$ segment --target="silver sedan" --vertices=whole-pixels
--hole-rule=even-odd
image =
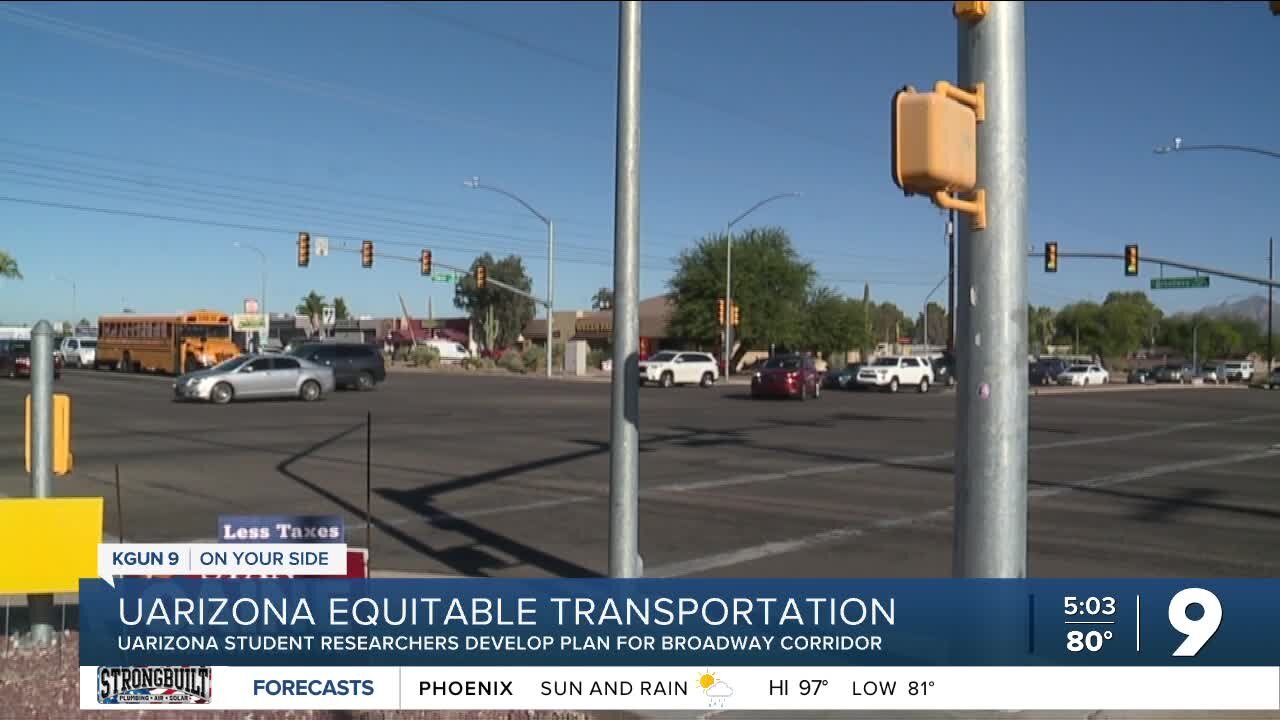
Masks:
[[[296,397],[306,401],[314,401],[335,388],[335,380],[332,368],[291,356],[246,354],[233,358],[208,369],[179,376],[174,384],[175,400],[206,400],[218,404],[225,404],[237,399]]]

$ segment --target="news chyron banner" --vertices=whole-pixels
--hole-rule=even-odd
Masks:
[[[1006,580],[558,579],[242,579],[125,577],[81,582],[81,707],[85,709],[345,709],[636,710],[1091,710],[1280,710],[1280,580]]]

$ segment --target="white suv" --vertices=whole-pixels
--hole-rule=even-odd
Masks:
[[[63,339],[59,349],[62,354],[65,366],[80,368],[85,367],[94,367],[95,362],[97,339],[90,337],[69,337]]]
[[[665,388],[677,384],[691,384],[696,383],[704,387],[711,387],[718,378],[719,370],[715,358],[708,353],[694,352],[661,351],[639,363],[640,383],[654,382]]]
[[[1230,361],[1219,364],[1219,379],[1225,382],[1237,381],[1246,382],[1250,382],[1254,374],[1254,368],[1252,363],[1248,361]]]
[[[886,389],[892,393],[898,391],[900,385],[916,386],[921,393],[927,393],[933,380],[933,374],[930,364],[922,358],[903,356],[886,356],[878,359],[869,365],[864,366],[859,370],[856,381],[859,386],[869,386]]]

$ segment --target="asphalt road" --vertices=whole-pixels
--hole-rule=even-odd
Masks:
[[[106,532],[118,536],[112,472],[118,463],[123,486],[124,536],[129,541],[214,540],[218,514],[345,514],[351,545],[364,545],[366,414],[372,413],[372,565],[381,570],[497,576],[589,576],[607,571],[609,385],[511,377],[398,373],[372,393],[342,392],[315,403],[272,401],[217,406],[173,403],[169,379],[67,371],[57,388],[73,397],[75,473],[55,480],[57,494],[106,496]],[[827,393],[811,403],[748,400],[742,387],[641,389],[641,549],[648,576],[948,576],[950,569],[954,394]],[[1086,391],[1031,398],[1029,574],[1036,576],[1280,576],[1280,493],[1275,471],[1280,457],[1280,392],[1181,388],[1135,392]],[[27,495],[22,449],[23,382],[0,382],[0,407],[11,420],[0,427],[0,494]]]

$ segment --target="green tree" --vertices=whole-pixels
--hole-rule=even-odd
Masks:
[[[4,251],[0,251],[0,278],[13,279],[23,279],[17,261],[11,255]]]
[[[872,319],[872,343],[880,342],[895,343],[899,337],[909,337],[913,335],[914,323],[907,316],[904,311],[892,302],[877,304],[873,303],[868,306]]]
[[[325,304],[325,297],[312,290],[307,295],[302,298],[300,303],[295,308],[297,314],[307,317],[311,326],[312,332],[317,332],[322,327],[323,317],[323,311]]]
[[[455,289],[454,306],[466,312],[490,348],[511,346],[516,341],[535,313],[535,303],[528,298],[498,287],[491,283],[482,289],[476,287],[474,277],[475,268],[483,265],[487,272],[487,277],[527,292],[532,289],[532,280],[525,271],[522,259],[514,254],[497,262],[488,252],[474,260],[471,266],[471,274],[461,279]]]
[[[767,348],[770,344],[793,345],[801,342],[804,332],[803,309],[816,276],[813,266],[800,258],[784,229],[774,227],[752,229],[733,235],[733,302],[740,308],[741,324],[734,330],[738,345],[733,358],[734,365],[750,350]],[[668,282],[675,301],[668,332],[675,336],[712,345],[720,338],[721,326],[717,319],[717,300],[725,296],[725,267],[729,236],[718,233],[704,237],[678,257],[676,271]]]
[[[592,309],[598,311],[608,310],[613,307],[614,299],[614,293],[609,288],[601,287],[595,294],[592,299]]]
[[[938,303],[930,301],[926,309],[928,316],[927,321],[923,313],[918,315],[915,323],[916,333],[923,342],[926,323],[928,331],[927,336],[930,345],[945,344],[948,335],[949,325],[949,319],[945,308]]]
[[[1034,307],[1028,304],[1028,338],[1030,350],[1035,353],[1044,352],[1045,347],[1052,343],[1056,333],[1057,313],[1051,308],[1046,306]]]
[[[1108,294],[1101,307],[1101,318],[1103,333],[1100,339],[1098,353],[1106,357],[1117,358],[1127,357],[1149,340],[1152,328],[1158,324],[1163,314],[1143,292],[1113,292]]]
[[[861,329],[854,323],[856,319],[850,311],[851,307],[846,299],[833,289],[824,286],[816,288],[807,300],[804,309],[805,329],[803,343],[806,347],[818,351],[830,362],[832,358],[843,357],[848,351],[856,346]]]
[[[338,320],[346,320],[350,318],[350,313],[344,298],[339,296],[334,298],[333,304],[335,317]]]
[[[1104,330],[1101,306],[1091,301],[1082,301],[1065,306],[1058,312],[1055,324],[1057,344],[1072,344],[1074,352],[1084,354],[1100,354]]]

